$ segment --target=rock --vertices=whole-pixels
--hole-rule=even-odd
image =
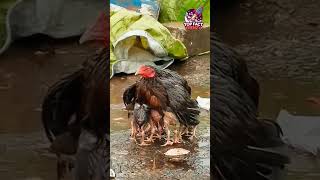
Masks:
[[[165,153],[163,153],[167,156],[176,156],[185,155],[189,153],[191,151],[181,148],[174,148],[169,150]]]
[[[204,24],[203,29],[199,30],[186,30],[184,26],[183,22],[171,22],[169,23],[163,23],[164,26],[171,32],[174,37],[182,41],[186,47],[187,48],[188,56],[194,56],[205,52],[210,51],[210,26]]]
[[[116,176],[116,175],[113,169],[110,169],[110,179],[114,179]]]
[[[174,148],[169,150],[165,153],[164,153],[167,158],[169,158],[169,161],[175,162],[179,162],[184,161],[187,156],[190,152],[191,151],[181,148]]]

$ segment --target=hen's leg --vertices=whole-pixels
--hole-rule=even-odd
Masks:
[[[160,121],[158,123],[158,129],[160,134],[164,133],[163,132],[163,127],[165,127],[165,122],[164,118],[165,116],[163,111],[159,111],[160,117]]]
[[[155,138],[159,138],[157,139],[161,140],[162,136],[159,131],[157,126],[155,124],[155,131],[157,132]]]
[[[130,139],[135,141],[136,142],[137,142],[136,137],[137,133],[137,129],[132,119],[131,124],[131,136],[130,134],[131,138]]]
[[[151,118],[148,124],[148,128],[147,128],[149,132],[150,130],[150,134],[149,138],[146,138],[148,139],[144,141],[147,142],[154,142],[153,139],[153,137],[155,133],[155,129],[154,124],[152,119]]]
[[[196,127],[198,126],[194,126],[193,129],[191,136],[188,138],[191,140],[195,139],[193,138],[197,138],[196,135]]]
[[[178,143],[182,143],[181,139],[180,139],[178,130],[176,128],[174,131],[174,142],[172,143],[180,144]]]
[[[188,128],[184,125],[180,123],[180,127],[179,132],[180,130],[180,138],[182,141],[182,136],[186,136],[186,135],[188,132]]]
[[[153,122],[154,125],[156,130],[158,131],[157,135],[157,139],[158,137],[160,141],[161,138],[162,132],[162,126],[160,125],[161,117],[161,116],[158,111],[154,110],[152,110],[151,113],[152,118]]]
[[[164,127],[165,130],[167,135],[167,140],[165,144],[164,145],[160,145],[163,146],[172,145],[173,143],[170,139],[170,133],[169,124],[165,124]]]
[[[182,142],[180,136],[180,132],[176,129],[176,125],[174,125],[174,142],[172,143],[181,143]]]
[[[155,133],[156,130],[155,127],[152,127],[151,131],[151,135],[150,136],[146,141],[147,142],[154,142],[153,137]]]
[[[144,146],[151,145],[144,142],[146,141],[144,140],[145,138],[145,130],[144,132],[143,128],[140,129],[142,129],[141,134],[141,142],[140,146]]]

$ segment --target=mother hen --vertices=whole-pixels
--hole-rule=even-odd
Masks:
[[[174,141],[176,143],[180,142],[182,129],[192,127],[194,131],[191,137],[195,137],[195,128],[199,123],[198,117],[200,112],[197,102],[191,98],[191,89],[188,84],[187,81],[178,74],[177,73],[167,69],[163,70],[158,69],[154,67],[150,66],[142,65],[138,70],[136,74],[142,76],[140,80],[126,89],[123,95],[123,101],[127,108],[133,108],[135,103],[147,105],[150,109],[154,110],[160,114],[158,128],[161,134],[162,127],[164,127],[166,131],[167,137],[167,142],[163,145],[170,145],[174,143],[170,141],[170,134],[169,127],[164,126],[164,119],[167,113],[172,113],[179,122],[180,124],[180,130],[179,139]],[[153,120],[157,117],[153,116]],[[175,135],[177,132],[175,129]]]

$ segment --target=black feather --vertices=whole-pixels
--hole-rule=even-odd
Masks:
[[[211,85],[210,89],[211,97],[211,128],[213,140],[212,149],[212,160],[214,169],[215,179],[220,180],[241,180],[245,179],[264,180],[272,180],[272,176],[273,172],[284,167],[289,161],[288,157],[276,151],[270,151],[269,148],[280,147],[284,144],[281,139],[281,129],[276,123],[269,120],[257,119],[257,110],[259,95],[259,87],[257,81],[249,74],[244,60],[234,51],[213,36],[211,39],[211,70],[210,77]]]
[[[69,125],[68,125],[71,120],[71,117],[74,116],[77,122],[79,121],[78,116],[78,112],[80,108],[81,92],[83,77],[82,70],[79,70],[74,73],[65,77],[56,83],[49,89],[47,94],[44,99],[42,107],[42,122],[48,139],[52,142],[55,137],[63,133],[68,130]]]

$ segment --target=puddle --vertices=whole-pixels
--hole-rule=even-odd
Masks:
[[[261,95],[260,102],[261,102],[259,110],[260,110],[260,116],[275,119],[278,115],[281,109],[286,109],[290,113],[297,116],[316,116],[320,118],[320,107],[313,104],[305,100],[311,96],[318,97],[320,96],[320,88],[318,83],[314,82],[305,83],[289,80],[260,80]],[[291,159],[291,163],[287,167],[288,170],[286,180],[302,180],[306,179],[311,180],[318,180],[320,177],[320,158],[304,153],[300,151],[291,149],[289,154]]]
[[[75,38],[53,41],[49,39],[45,39],[34,37],[31,39],[22,40],[13,44],[6,53],[0,56],[0,112],[1,116],[0,137],[0,179],[35,179],[56,180],[56,159],[54,155],[48,153],[47,148],[49,144],[44,132],[42,131],[41,114],[41,107],[42,99],[50,85],[60,79],[62,75],[71,72],[81,64],[94,48],[90,46],[79,46]],[[48,42],[56,50],[56,54],[47,54],[44,47],[48,47]]]

